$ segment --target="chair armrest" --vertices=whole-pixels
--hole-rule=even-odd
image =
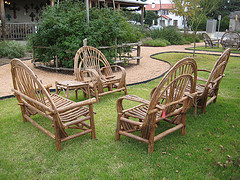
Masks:
[[[139,97],[135,95],[128,95],[124,96],[118,99],[117,102],[117,112],[120,113],[125,112],[130,109],[126,109],[124,110],[122,102],[124,101],[122,100],[126,100],[133,101],[141,103],[141,105],[144,104],[146,105],[149,104],[149,101],[146,100]]]
[[[122,73],[121,80],[121,82],[125,81],[126,77],[126,72],[125,68],[122,67],[117,65],[113,65],[110,67],[115,67],[120,69]]]
[[[149,105],[150,103],[150,101],[146,100],[135,95],[127,95],[125,96],[124,96],[118,99],[117,102],[117,109],[118,113],[121,112],[125,112],[131,109],[131,108],[129,109],[125,109],[125,111],[122,105],[122,101],[125,100],[123,99],[128,100],[141,103],[139,106],[144,105]],[[157,105],[155,106],[159,109],[155,109],[158,111],[160,109],[164,109],[165,106],[163,105]]]
[[[43,86],[45,87],[45,88],[48,92],[49,93],[50,93],[50,89],[52,86],[52,84],[48,84]]]
[[[58,108],[57,111],[60,113],[70,110],[74,108],[81,107],[81,106],[90,105],[94,103],[96,103],[96,98],[93,98],[89,99],[79,102],[71,104],[67,106]]]
[[[11,89],[14,93],[15,97],[16,95],[16,94],[22,97],[26,100],[30,101],[40,106],[46,110],[52,113],[54,113],[53,109],[38,101],[34,99],[33,99],[30,97],[20,92],[15,89]]]
[[[199,71],[211,73],[211,71],[204,69],[199,69],[196,71]]]
[[[94,83],[98,82],[102,82],[101,79],[101,78],[98,73],[95,69],[86,69],[86,70],[90,77],[92,82]]]
[[[207,82],[207,79],[199,77],[197,77],[198,82],[199,81],[202,81]]]
[[[137,102],[145,104],[149,104],[151,102],[147,100],[146,100],[135,95],[127,95],[125,96],[124,96],[118,99],[118,101],[123,100],[123,99]]]

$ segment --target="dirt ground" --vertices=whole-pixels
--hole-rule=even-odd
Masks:
[[[159,76],[165,72],[170,68],[169,64],[165,62],[153,59],[150,56],[157,53],[171,51],[179,51],[181,52],[186,51],[185,48],[194,46],[192,45],[171,45],[173,46],[161,47],[141,47],[141,54],[142,58],[139,65],[136,65],[136,61],[130,61],[130,66],[125,67],[127,75],[126,82],[127,80],[127,84],[130,84],[145,81]],[[38,77],[45,84],[52,84],[54,89],[55,81],[59,81],[75,79],[73,75],[65,74],[54,72],[47,71],[33,67],[31,60],[25,60],[24,62],[31,68]],[[12,95],[11,89],[13,88],[12,83],[10,68],[9,59],[0,59],[0,97]],[[202,46],[204,43],[198,43],[198,46]],[[117,73],[120,74],[120,72]]]

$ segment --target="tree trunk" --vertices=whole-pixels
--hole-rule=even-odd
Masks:
[[[2,33],[3,40],[6,40],[7,39],[6,34],[6,30],[5,15],[4,0],[0,0],[1,9],[0,7],[0,9],[1,13],[0,11],[1,19]]]
[[[195,57],[195,53],[196,43],[196,31],[194,31],[194,46],[193,53],[193,57]]]

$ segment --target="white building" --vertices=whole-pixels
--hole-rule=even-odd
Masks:
[[[154,28],[160,28],[166,26],[175,26],[179,28],[180,29],[184,29],[184,21],[182,16],[177,16],[173,13],[169,12],[174,8],[175,5],[170,3],[166,4],[155,4],[154,2],[151,4],[149,4],[145,6],[145,10],[148,11],[154,11],[158,16],[157,23],[155,23],[156,25],[151,26]]]

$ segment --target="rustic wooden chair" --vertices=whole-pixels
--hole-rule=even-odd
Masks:
[[[240,48],[240,37],[239,33],[232,31],[227,31],[229,32],[225,32],[222,37],[220,42],[223,48],[224,49],[229,48],[239,50]]]
[[[219,40],[214,39],[216,40],[210,38],[207,33],[202,33],[202,36],[205,44],[205,48],[208,47],[212,48],[215,47],[219,47]]]
[[[221,81],[224,76],[224,71],[228,62],[228,61],[230,54],[230,48],[227,48],[218,59],[215,64],[212,70],[213,71],[209,71],[204,69],[198,69],[198,71],[209,73],[209,75],[208,79],[200,78],[202,77],[197,77],[198,82],[196,85],[197,96],[195,104],[195,113],[197,109],[197,107],[200,107],[202,109],[202,113],[205,113],[205,108],[206,110],[207,105],[213,102],[215,103],[217,99],[219,87]],[[187,90],[188,91],[189,91],[188,87]]]
[[[197,65],[194,59],[190,58],[186,58],[177,62],[168,72],[163,78],[156,88],[154,88],[150,94],[150,101],[146,100],[134,95],[127,95],[122,97],[118,99],[117,104],[117,108],[118,116],[117,120],[116,137],[116,141],[120,140],[120,135],[124,135],[129,137],[143,142],[148,143],[148,152],[152,154],[153,150],[154,142],[160,139],[168,134],[173,132],[181,128],[181,134],[184,135],[186,126],[186,114],[187,110],[191,107],[193,99],[196,94],[195,89],[197,74]],[[157,125],[162,120],[166,121],[175,125],[176,126],[165,131],[155,136],[155,129]],[[127,100],[136,102],[140,103],[136,106],[131,108],[125,109],[123,105],[123,100]],[[191,88],[190,93],[184,94],[185,89],[189,82],[191,84]],[[134,132],[140,131],[139,135]]]
[[[102,52],[95,48],[90,46],[82,46],[77,52],[75,56],[74,65],[74,70],[75,78],[76,80],[85,82],[88,80],[85,80],[86,75],[83,75],[87,72],[90,77],[91,81],[88,81],[90,86],[91,94],[95,96],[98,101],[99,97],[107,94],[116,92],[123,91],[127,94],[126,79],[126,73],[125,69],[117,65],[111,66]],[[119,68],[122,72],[120,77],[118,77],[113,73],[112,69],[113,67],[115,68]],[[108,91],[104,92],[104,88],[108,88]],[[102,68],[100,67],[103,66]]]
[[[12,77],[14,89],[12,89],[20,105],[23,119],[24,122],[29,121],[35,126],[56,141],[57,150],[61,150],[61,143],[68,140],[85,134],[90,133],[92,138],[96,138],[95,134],[95,130],[93,110],[92,104],[96,102],[95,98],[79,102],[74,102],[55,94],[50,94],[47,90],[37,78],[37,77],[29,67],[24,64],[21,60],[17,59],[13,59],[11,62],[11,67]],[[50,132],[31,118],[31,116],[36,114],[38,113],[52,121],[55,133]],[[69,128],[78,129],[82,131],[77,133],[76,134],[68,135],[66,131]],[[84,122],[90,119],[90,123]]]

